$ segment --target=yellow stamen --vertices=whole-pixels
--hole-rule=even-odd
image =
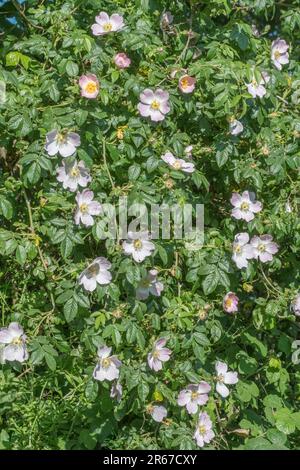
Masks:
[[[180,161],[178,160],[176,160],[173,165],[174,169],[178,170],[181,169],[182,165]]]
[[[154,110],[159,110],[160,108],[160,103],[156,100],[154,100],[151,104],[151,108]]]
[[[249,208],[249,203],[245,201],[245,203],[244,201],[241,205],[241,210],[247,211]]]
[[[189,86],[189,77],[185,77],[181,79],[180,84],[181,82],[181,86],[184,90],[185,89]]]
[[[87,213],[88,211],[88,205],[86,203],[82,203],[80,206],[80,211],[83,213]]]
[[[109,32],[112,30],[112,24],[109,22],[103,25],[103,27],[104,31]]]
[[[274,54],[274,58],[277,60],[280,58],[281,54],[277,49]]]
[[[102,367],[107,368],[109,367],[111,363],[111,359],[109,358],[104,358],[101,363]]]
[[[141,240],[137,239],[136,241],[135,239],[133,244],[135,249],[139,249],[138,250],[142,248],[142,244]]]
[[[18,338],[14,338],[11,343],[14,345],[17,345],[18,346],[22,344],[22,338],[20,337],[16,337]]]
[[[70,174],[71,174],[72,177],[78,177],[80,174],[80,172],[78,168],[77,167],[73,167]]]
[[[98,87],[97,83],[90,81],[85,87],[85,91],[90,94],[91,94],[95,93],[98,89]]]
[[[198,429],[200,435],[205,435],[206,433],[206,427],[204,425],[200,425]]]

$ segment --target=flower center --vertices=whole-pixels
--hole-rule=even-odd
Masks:
[[[242,250],[240,245],[236,245],[234,249],[235,253],[239,253],[237,254],[241,253]]]
[[[95,93],[98,89],[98,88],[97,84],[93,82],[90,82],[86,85],[85,90],[86,92],[90,94]]]
[[[173,167],[177,170],[181,169],[181,165],[182,166],[180,161],[178,160],[176,160],[173,165]]]
[[[217,378],[218,382],[223,383],[224,381],[224,375],[220,374],[220,376],[219,374]]]
[[[93,277],[97,275],[99,272],[99,268],[97,264],[95,264],[91,266],[87,269],[88,274]]]
[[[78,177],[80,174],[80,172],[78,168],[77,167],[73,167],[70,173],[72,177]]]
[[[104,358],[101,363],[102,367],[107,369],[110,365],[111,363],[111,359],[109,358]]]
[[[231,308],[233,302],[232,299],[228,298],[230,299],[228,299],[225,301],[225,305],[227,308]]]
[[[152,355],[155,359],[159,358],[159,351],[155,350],[152,354]]]
[[[245,201],[246,202],[244,202],[241,204],[241,208],[243,211],[247,211],[249,208],[249,203]]]
[[[202,435],[202,436],[206,434],[206,429],[205,425],[200,425],[198,429],[200,435]]]
[[[181,82],[181,86],[184,90],[185,89],[189,86],[189,79],[190,78],[186,77],[182,79]]]
[[[61,133],[58,133],[56,139],[59,144],[61,144],[65,142],[66,138],[65,134]]]
[[[260,244],[258,247],[258,249],[260,252],[264,252],[266,249],[264,244]]]
[[[154,110],[159,110],[160,106],[160,103],[156,100],[154,100],[151,104],[151,108]]]
[[[253,79],[252,81],[252,85],[255,87],[259,86],[258,85],[257,81],[255,80],[257,79]]]
[[[22,344],[22,338],[20,337],[16,337],[18,338],[14,338],[11,342],[13,345],[17,345],[18,346]]]
[[[198,392],[192,392],[191,396],[192,400],[196,400],[198,397]]]
[[[112,25],[109,21],[107,24],[106,22],[103,26],[104,31],[109,32],[112,30]]]
[[[86,203],[82,203],[80,206],[80,211],[83,213],[87,213],[88,211],[88,205]]]
[[[135,240],[133,244],[135,249],[139,250],[140,249],[142,248],[142,244],[141,240],[137,239],[138,240]]]
[[[278,60],[280,58],[281,54],[277,49],[274,54],[275,59]]]

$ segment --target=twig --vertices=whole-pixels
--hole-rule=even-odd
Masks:
[[[105,138],[103,138],[103,155],[104,165],[106,169],[111,185],[113,189],[115,189],[115,185],[113,181],[112,177],[110,173],[106,158],[106,147]]]
[[[32,234],[37,239],[37,235],[34,227],[32,213],[32,209],[25,189],[23,189],[22,192],[24,196],[25,201],[27,208],[29,219],[29,227]],[[38,254],[46,274],[47,275],[48,268],[41,249],[39,245],[37,245]],[[47,286],[46,285],[46,290],[48,291],[52,307],[51,311],[47,312],[46,311],[47,315],[52,313],[55,309],[55,303],[53,294]]]
[[[12,3],[13,5],[20,15],[24,20],[27,25],[40,30],[44,30],[44,28],[38,25],[36,25],[29,20],[26,16],[24,12],[21,8],[17,1],[18,0],[12,0]]]

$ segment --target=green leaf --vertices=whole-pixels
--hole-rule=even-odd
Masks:
[[[76,316],[78,312],[78,306],[76,301],[73,297],[69,299],[64,306],[64,313],[66,320],[68,323],[72,321]]]
[[[0,210],[4,217],[9,220],[12,218],[13,212],[13,207],[10,201],[7,200],[4,196],[0,195]]]
[[[21,265],[24,265],[26,261],[27,255],[26,249],[21,245],[18,245],[17,249],[16,250],[16,258],[17,262]]]

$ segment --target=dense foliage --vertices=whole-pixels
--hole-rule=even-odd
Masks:
[[[23,362],[3,361],[0,372],[0,448],[7,449],[138,449],[198,449],[194,435],[200,411],[209,414],[215,436],[205,447],[215,449],[299,449],[300,414],[297,410],[300,396],[300,369],[295,351],[300,321],[291,305],[299,291],[300,241],[299,194],[300,80],[299,50],[300,2],[273,0],[29,0],[0,2],[0,79],[3,87],[0,105],[0,284],[1,328],[17,321],[24,329],[29,358]],[[129,203],[205,204],[205,240],[202,249],[189,250],[185,240],[154,240],[155,251],[140,263],[124,253],[120,240],[101,240],[103,217],[94,215],[94,226],[73,223],[77,194],[63,187],[56,174],[64,159],[58,154],[51,158],[45,149],[46,134],[54,130],[68,130],[80,135],[81,143],[75,155],[91,173],[89,185],[97,202],[117,204],[120,196],[128,196]],[[251,237],[271,234],[279,249],[267,263],[251,258],[241,270],[232,259],[232,244],[237,234],[246,232]],[[93,378],[98,348],[107,344],[117,358],[123,394],[120,400],[110,396],[112,382]],[[159,123],[140,115],[138,108],[141,92],[147,89],[169,91],[170,110]],[[110,260],[112,281],[88,293],[77,280],[89,263],[100,256]],[[203,380],[211,386],[207,402],[193,415],[177,403],[180,391]],[[262,207],[249,222],[232,217],[232,192],[253,191]],[[95,37],[90,29],[100,11],[124,16],[124,29]],[[238,372],[238,382],[229,386],[231,392],[225,399],[216,391],[216,361],[228,364],[228,370]],[[137,299],[136,290],[149,269],[155,269],[164,289],[160,295]],[[164,337],[172,353],[159,372],[150,368],[146,358],[156,341]],[[272,42],[281,37],[289,46],[289,61],[279,69],[271,58]],[[101,88],[95,100],[82,96],[78,79],[91,73],[97,77]],[[160,158],[167,152],[194,163],[194,172],[177,171]],[[178,86],[178,79],[185,74],[196,79],[194,90],[185,94]],[[224,312],[223,298],[230,291],[238,301],[237,313]],[[247,85],[254,79],[265,86],[266,93],[255,97]],[[132,62],[122,69],[114,60],[117,53],[126,53]],[[168,411],[162,422],[155,420],[152,406],[162,406]],[[185,155],[185,148],[192,145],[192,156]]]

